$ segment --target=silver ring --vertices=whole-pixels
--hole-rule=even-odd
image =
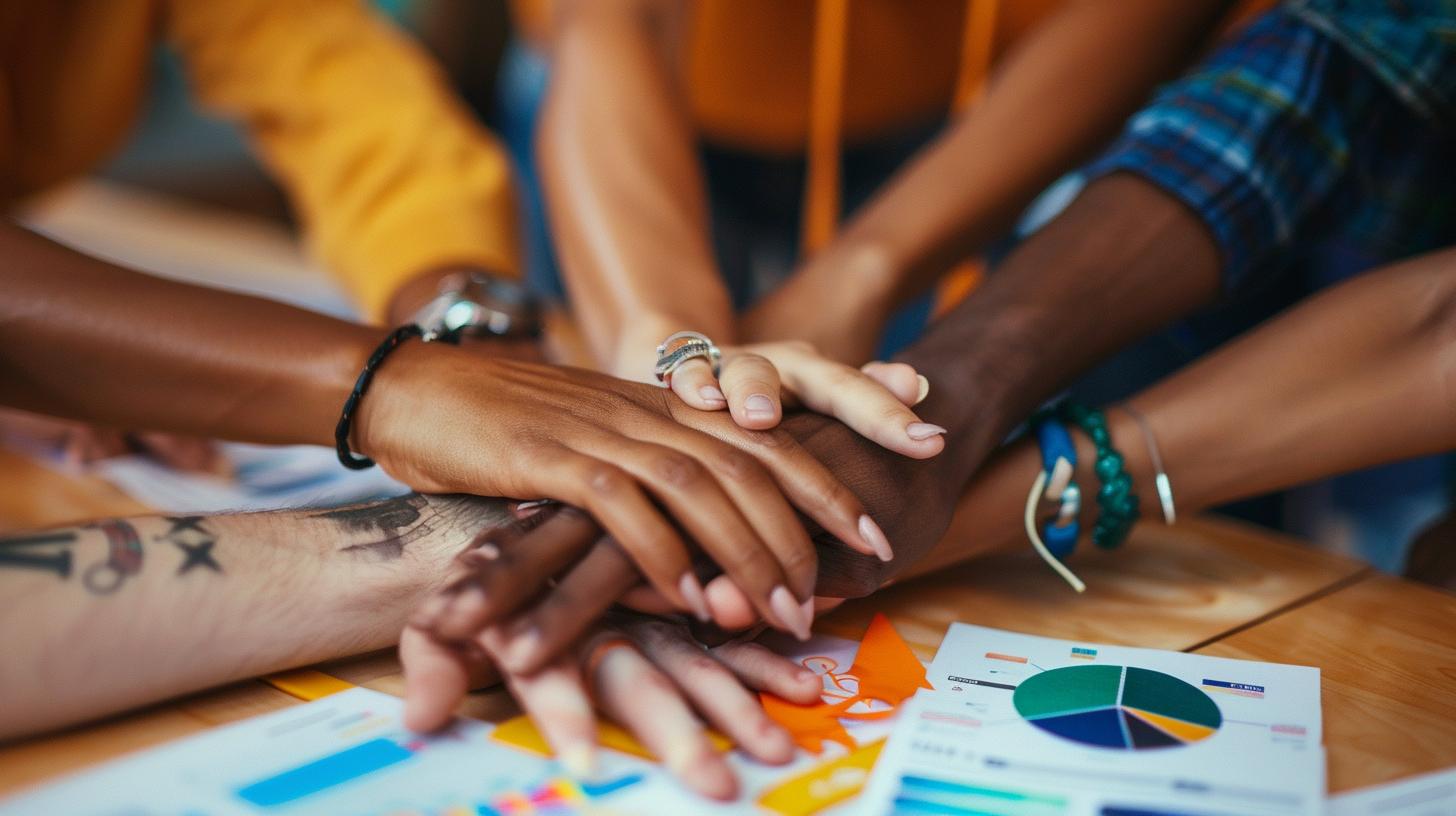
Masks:
[[[719,376],[721,367],[721,353],[717,346],[707,337],[699,332],[689,331],[679,331],[669,336],[656,348],[657,360],[654,367],[654,373],[657,380],[669,386],[673,373],[686,362],[692,359],[704,359],[710,364],[714,377]]]

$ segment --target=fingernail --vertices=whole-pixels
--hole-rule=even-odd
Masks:
[[[937,425],[921,422],[915,422],[906,426],[906,433],[912,440],[921,441],[928,439],[934,436],[941,435],[947,433],[947,429]]]
[[[917,375],[918,385],[918,391],[914,404],[917,405],[925,400],[928,395],[930,388],[930,384],[927,377],[923,375]]]
[[[771,591],[769,599],[771,608],[780,621],[797,639],[804,641],[809,639],[811,618],[806,617],[803,609],[785,586],[779,585]]]
[[[692,572],[685,572],[678,582],[678,589],[688,607],[700,622],[707,623],[711,621],[712,617],[703,587]]]
[[[562,765],[569,775],[579,780],[591,780],[596,776],[595,759],[595,753],[591,745],[585,744],[567,746],[562,750],[559,758]]]
[[[706,402],[715,406],[719,406],[726,403],[726,398],[720,389],[711,385],[706,385],[699,388],[698,392],[701,398]]]
[[[774,403],[770,397],[760,394],[748,396],[744,405],[746,414],[753,418],[771,418],[774,413]]]
[[[872,548],[880,559],[885,562],[892,561],[894,554],[887,538],[881,529],[868,514],[860,516],[858,528],[862,537]]]

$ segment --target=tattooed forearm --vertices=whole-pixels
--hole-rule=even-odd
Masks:
[[[339,551],[378,561],[393,561],[402,557],[410,545],[430,535],[451,540],[440,544],[465,546],[480,532],[509,523],[511,519],[503,500],[460,495],[432,496],[411,494],[383,501],[339,508],[320,513],[313,517],[334,522],[347,533],[362,534],[366,539],[348,544]]]
[[[156,540],[169,542],[178,548],[185,558],[177,570],[177,575],[183,575],[195,568],[201,567],[219,573],[223,571],[220,565],[215,559],[212,552],[217,538],[205,525],[206,518],[199,516],[186,516],[184,517],[165,517],[170,526],[166,533],[156,537]]]

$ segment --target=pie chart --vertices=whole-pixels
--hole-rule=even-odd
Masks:
[[[1024,680],[1014,691],[1013,704],[1019,714],[1034,726],[1057,737],[1093,747],[1129,750],[1142,750],[1174,747],[1198,742],[1216,733],[1222,722],[1221,710],[1205,692],[1171,675],[1148,669],[1110,665],[1091,665],[1051,669]]]

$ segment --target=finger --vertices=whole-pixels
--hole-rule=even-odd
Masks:
[[[479,545],[463,553],[459,560],[469,572],[443,590],[448,602],[429,628],[436,637],[448,640],[470,639],[485,626],[520,610],[524,603],[540,594],[549,580],[577,560],[600,535],[600,528],[585,514],[573,508],[563,508],[527,534],[517,535],[504,528],[482,537]]]
[[[811,354],[794,354],[792,364],[785,363],[781,369],[785,384],[809,409],[835,417],[863,436],[890,450],[912,458],[923,459],[938,455],[944,448],[944,428],[924,422],[889,389],[874,378],[854,368]]]
[[[733,799],[737,792],[737,781],[722,755],[713,748],[704,728],[673,682],[633,648],[618,641],[594,645],[598,651],[589,657],[593,683],[601,709],[633,733],[685,784],[702,795],[719,800]]]
[[[647,621],[628,626],[627,630],[648,658],[672,679],[709,723],[728,735],[754,758],[773,764],[782,764],[792,760],[795,750],[790,734],[769,718],[755,696],[747,690],[737,677],[700,644],[693,640],[682,627],[659,621]]]
[[[638,443],[619,460],[622,467],[646,484],[708,555],[746,591],[763,617],[800,638],[808,636],[809,612],[799,606],[812,596],[813,572],[804,569],[816,555],[809,545],[783,566],[795,569],[794,587],[790,587],[779,561],[738,508],[749,508],[756,514],[776,513],[784,519],[776,529],[797,523],[792,510],[768,478],[755,487],[749,486],[749,476],[733,487],[739,499],[735,502],[703,461],[716,461],[718,470],[740,470],[744,475],[759,468],[758,464],[712,438],[664,420],[660,436],[666,444]],[[643,559],[624,538],[618,540],[640,565]]]
[[[669,377],[669,388],[689,405],[700,410],[721,410],[727,407],[728,403],[716,377],[707,361],[697,357],[682,363]]]
[[[786,700],[800,704],[810,704],[818,701],[823,688],[821,679],[813,672],[789,659],[775,653],[760,644],[749,641],[731,641],[710,650],[742,683],[753,689],[769,692]]]
[[[514,697],[537,726],[561,763],[572,776],[583,779],[594,778],[595,771],[597,723],[575,654],[561,657],[537,673],[527,676],[505,673],[505,680]]]
[[[752,603],[739,587],[727,575],[720,575],[707,583],[705,591],[713,622],[722,629],[733,631],[745,629],[761,620]]]
[[[903,404],[910,407],[917,405],[929,395],[930,382],[925,376],[918,374],[914,367],[903,363],[890,363],[875,361],[861,366],[860,371],[886,388]]]
[[[639,585],[624,593],[617,602],[628,608],[645,614],[656,615],[670,615],[675,614],[677,610],[673,608],[672,604],[649,586],[645,585]]]
[[[783,418],[780,397],[781,388],[779,373],[772,363],[763,356],[752,353],[738,353],[729,357],[723,364],[720,380],[731,413],[736,423],[745,428],[759,430],[774,427]]]
[[[673,480],[677,462],[688,457],[670,452],[674,458],[644,466],[662,448],[617,437],[613,451],[619,459],[636,461],[633,474],[611,463],[562,448],[542,470],[549,489],[591,514],[632,557],[634,562],[654,588],[679,609],[701,614],[706,608],[697,578],[692,574],[687,545],[674,527],[644,492],[636,479],[654,471],[659,475],[643,481],[650,486]],[[679,515],[680,502],[672,511]]]
[[[629,558],[609,539],[603,539],[535,606],[502,626],[488,629],[481,640],[506,670],[518,674],[531,674],[573,644],[622,594],[639,582],[639,577]]]
[[[889,562],[893,557],[893,551],[881,528],[865,511],[858,497],[789,434],[778,429],[761,432],[751,432],[734,428],[725,433],[715,428],[715,436],[745,452],[766,467],[792,505],[819,524],[824,530],[857,551]]]
[[[482,652],[441,643],[413,627],[405,629],[401,635],[399,653],[405,676],[405,726],[417,732],[433,731],[447,724],[451,719],[456,706],[470,689],[481,686],[494,677],[488,660]]]

